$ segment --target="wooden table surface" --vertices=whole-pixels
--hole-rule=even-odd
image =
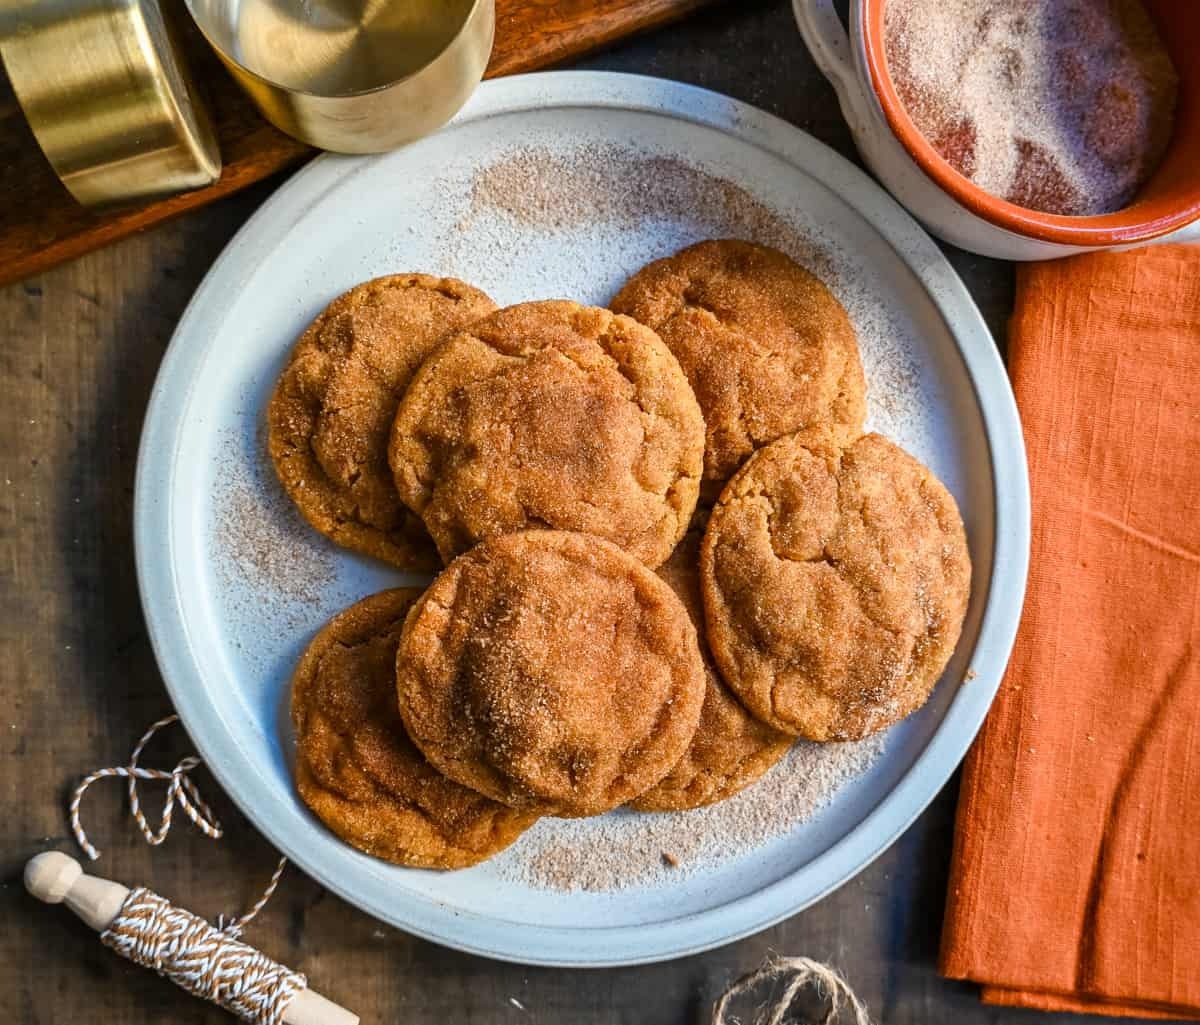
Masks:
[[[0,1020],[18,1022],[216,1023],[232,1020],[111,954],[67,912],[38,905],[22,891],[20,873],[25,858],[52,845],[76,853],[64,819],[65,796],[80,776],[95,767],[121,763],[145,725],[171,710],[147,638],[136,589],[130,526],[138,431],[160,358],[188,298],[221,248],[278,182],[265,185],[0,292],[0,437],[3,441],[0,493],[0,742],[4,749],[0,785]],[[279,893],[248,933],[247,939],[308,976],[315,987],[359,1012],[365,1021],[426,1025],[615,1025],[674,1025],[704,1021],[715,993],[771,951],[833,960],[886,1025],[963,1025],[1051,1020],[1051,1016],[983,1008],[972,987],[941,980],[934,969],[952,834],[956,787],[953,782],[905,835],[870,868],[820,904],[765,933],[716,951],[658,966],[585,972],[513,967],[446,950],[377,923],[290,868]],[[674,78],[718,90],[773,111],[857,160],[832,92],[807,56],[785,1],[738,0],[588,60],[581,65]],[[103,854],[97,870],[128,883],[142,883],[207,916],[240,911],[256,895],[274,865],[275,854],[210,783],[207,793],[227,828],[226,839],[214,843],[181,822],[162,848],[145,847],[126,811],[122,784],[105,780],[87,795],[85,820]],[[949,251],[997,337],[1002,337],[1012,298],[1011,266]],[[147,764],[169,766],[187,747],[180,731],[148,753]],[[1059,1024],[1096,1020],[1059,1016]]]

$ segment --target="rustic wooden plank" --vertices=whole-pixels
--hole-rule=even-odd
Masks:
[[[526,0],[498,0],[496,40],[486,77],[502,76],[554,65],[600,48],[632,34],[681,18],[713,1],[709,0]]]
[[[194,208],[199,208],[312,156],[314,151],[266,124],[228,74],[186,16],[175,11],[193,73],[211,108],[224,162],[222,178],[212,186],[138,206],[96,213],[77,204],[54,174],[26,123],[6,78],[0,78],[0,256],[0,284],[20,280]],[[498,0],[496,41],[487,77],[514,74],[552,65],[609,44],[618,39],[687,14],[713,0]]]

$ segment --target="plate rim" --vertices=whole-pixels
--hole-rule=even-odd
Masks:
[[[171,497],[183,418],[172,413],[189,407],[195,377],[187,373],[209,349],[186,344],[195,328],[222,306],[217,290],[223,270],[261,239],[270,240],[275,219],[293,217],[362,164],[388,158],[322,155],[281,184],[223,248],[186,307],[160,364],[141,432],[135,477],[134,540],[138,585],[146,625],[160,673],[189,736],[221,786],[256,829],[314,879],[372,916],[427,940],[473,954],[521,964],[561,967],[608,967],[664,961],[712,949],[757,933],[819,901],[863,870],[894,843],[944,787],[972,743],[992,703],[1012,647],[1023,602],[1030,543],[1029,489],[1023,437],[1015,402],[999,352],[974,300],[939,248],[910,215],[868,175],[825,144],[790,123],[729,96],[671,80],[603,71],[552,71],[485,81],[451,125],[545,107],[592,107],[655,113],[712,128],[774,155],[831,190],[888,243],[921,284],[949,330],[973,387],[988,450],[994,494],[992,571],[971,662],[979,680],[958,691],[922,751],[897,784],[856,827],[802,869],[819,882],[797,894],[796,871],[755,892],[710,909],[652,925],[571,928],[508,922],[444,907],[431,898],[432,915],[404,914],[409,898],[386,902],[324,869],[271,814],[272,796],[233,736],[225,732],[191,652],[189,630],[180,610],[172,533]]]

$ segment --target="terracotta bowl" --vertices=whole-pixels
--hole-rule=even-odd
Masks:
[[[1063,216],[1027,209],[987,193],[955,170],[918,131],[900,99],[889,72],[884,45],[884,4],[900,0],[851,0],[849,38],[832,9],[832,0],[794,0],[797,21],[815,59],[834,85],[861,152],[876,174],[932,232],[968,250],[1009,259],[1045,259],[1093,249],[1142,245],[1151,241],[1200,237],[1200,59],[1200,5],[1193,0],[1145,0],[1181,76],[1175,131],[1161,166],[1130,205],[1112,214],[1083,217]]]

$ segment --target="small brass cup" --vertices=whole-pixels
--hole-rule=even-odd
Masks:
[[[428,134],[446,122],[463,105],[482,77],[494,38],[494,0],[186,0],[201,31],[266,118],[283,131],[316,147],[343,153],[383,152]]]
[[[41,148],[68,189],[82,204],[97,205],[146,198],[210,184],[220,176],[221,162],[217,143],[205,112],[193,91],[157,0],[0,0],[0,53],[15,92]]]

